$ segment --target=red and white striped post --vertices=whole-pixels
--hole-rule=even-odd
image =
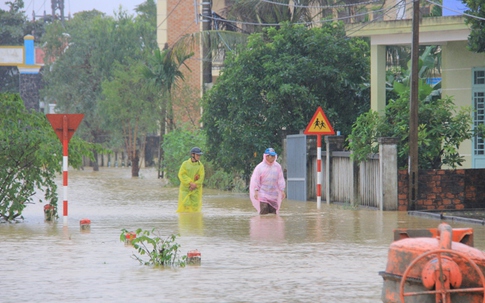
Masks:
[[[322,179],[322,164],[321,157],[322,159],[321,144],[321,139],[322,135],[334,135],[335,133],[331,125],[322,108],[319,106],[313,116],[311,120],[308,124],[304,132],[305,135],[317,135],[317,182],[316,186],[317,206],[319,209],[321,206],[321,199],[322,185],[321,187]],[[327,197],[327,204],[329,204],[329,194]],[[329,176],[326,177],[329,178]]]
[[[317,184],[316,188],[317,202],[317,207],[320,208],[321,204],[321,191],[322,175],[321,166],[322,168],[321,153],[321,136],[319,133],[317,136]]]
[[[69,142],[77,128],[81,122],[85,114],[47,114],[46,117],[51,124],[53,128],[61,142],[63,146],[63,161],[62,165],[63,175],[63,219],[64,225],[67,225],[68,213],[68,201],[67,197],[68,177],[68,146]]]
[[[63,129],[62,127],[63,135],[62,143],[63,145],[63,200],[63,221],[64,225],[67,225],[68,213],[68,201],[67,197],[68,179],[68,144],[69,140],[68,135],[68,118],[65,114],[63,117]]]

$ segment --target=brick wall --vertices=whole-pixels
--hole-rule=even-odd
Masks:
[[[196,45],[192,50],[194,54],[186,63],[188,67],[182,66],[181,69],[184,75],[184,84],[179,83],[173,94],[174,122],[178,125],[184,123],[195,124],[194,127],[198,127],[200,119],[200,108],[199,103],[201,91],[201,74],[201,57],[200,48]],[[167,12],[170,13],[167,20],[167,37],[169,47],[173,46],[179,39],[185,35],[201,31],[201,23],[195,23],[194,1],[189,1],[167,0]],[[183,88],[186,83],[190,88],[191,97],[187,99],[187,90]]]
[[[485,169],[458,169],[456,170],[435,170],[419,171],[418,184],[418,199],[416,203],[416,210],[459,210],[473,208],[485,208]],[[398,193],[399,205],[398,210],[408,210],[408,172],[400,169],[398,179]]]

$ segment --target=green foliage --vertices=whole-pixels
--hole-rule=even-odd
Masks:
[[[214,165],[209,161],[209,169],[206,169],[206,187],[210,188],[227,191],[240,192],[247,192],[248,188],[247,189],[246,181],[241,173],[233,172],[228,173],[220,169],[213,171]]]
[[[438,46],[428,46],[424,47],[420,47],[420,54],[418,62],[418,71],[420,94],[419,99],[421,100],[441,97],[441,81],[431,86],[426,83],[427,78],[433,77],[437,74],[441,74],[441,48]],[[395,69],[388,70],[386,78],[387,91],[387,100],[396,99],[407,90],[409,89],[411,78],[411,63],[410,54],[407,54],[407,68],[399,67]],[[407,53],[402,53],[403,57]]]
[[[325,5],[320,1],[312,0],[301,0],[289,9],[289,1],[278,2],[253,0],[236,0],[226,7],[227,19],[244,22],[244,31],[248,33],[262,32],[266,24],[279,24],[284,22],[299,23],[306,23],[319,22],[320,20],[332,18],[332,9],[324,9],[321,5]],[[362,11],[354,11],[353,13],[362,13]],[[357,10],[361,10],[363,8],[357,8]],[[227,27],[231,28],[230,23]],[[316,8],[321,7],[321,9]]]
[[[76,169],[80,169],[83,165],[83,160],[85,156],[92,161],[96,160],[94,158],[93,152],[100,154],[107,154],[111,153],[111,150],[103,147],[101,144],[87,142],[83,140],[76,135],[74,135],[69,142],[69,166],[70,166]]]
[[[160,166],[166,162],[163,148],[166,131],[166,124],[170,133],[175,127],[174,122],[172,91],[176,86],[178,80],[184,81],[184,75],[180,69],[183,66],[188,67],[185,63],[194,53],[187,53],[185,48],[171,49],[166,49],[161,51],[157,47],[151,56],[148,57],[148,64],[140,71],[144,78],[150,82],[153,87],[159,92],[158,104],[159,112],[158,111],[161,138],[160,142],[159,165],[159,175],[163,176],[164,169]]]
[[[25,109],[22,99],[18,95],[0,94],[0,101],[0,217],[5,220],[13,220],[21,215],[27,203],[32,203],[36,190],[43,187],[45,201],[53,205],[57,205],[56,185],[54,181],[56,174],[61,171],[62,152],[60,143],[45,116],[39,113],[29,112]]]
[[[210,181],[206,182],[207,183],[207,187],[218,189],[226,190],[230,190],[232,186],[233,180],[234,179],[231,174],[227,173],[223,171],[219,170],[214,173],[211,178]]]
[[[419,104],[418,112],[418,165],[420,169],[439,169],[444,165],[454,168],[461,165],[464,159],[458,152],[460,144],[465,140],[471,139],[474,134],[471,128],[472,119],[471,114],[471,108],[463,107],[457,110],[451,97],[446,97],[441,99],[421,100]],[[360,162],[370,154],[378,152],[377,137],[394,137],[399,139],[398,152],[398,165],[406,168],[409,151],[409,89],[403,92],[397,100],[391,100],[386,107],[384,116],[380,116],[372,110],[358,118],[354,126],[352,133],[348,138],[349,146],[353,153],[353,158]],[[424,88],[425,84],[421,84],[420,89]],[[421,97],[427,94],[420,92]]]
[[[367,111],[370,103],[368,91],[365,86],[368,80],[369,62],[368,44],[363,40],[346,37],[343,25],[339,23],[327,23],[318,29],[284,23],[280,29],[271,28],[260,34],[251,35],[247,46],[236,55],[230,54],[224,63],[224,69],[213,88],[203,98],[203,121],[207,136],[208,158],[219,168],[227,172],[243,172],[246,178],[260,161],[262,152],[270,146],[281,152],[283,140],[287,134],[294,134],[305,128],[318,106],[322,106],[334,128],[344,134],[350,133],[352,125],[359,114]]]
[[[215,189],[224,190],[230,190],[238,192],[242,192],[247,190],[245,180],[240,173],[234,172],[225,172],[216,168],[212,161],[206,161],[207,152],[205,147],[206,137],[204,132],[200,130],[193,130],[188,127],[181,127],[165,135],[165,139],[163,145],[163,149],[166,156],[166,165],[167,177],[172,185],[177,186],[181,183],[178,177],[178,172],[183,161],[187,160],[190,156],[190,151],[192,147],[197,146],[201,148],[204,153],[201,159],[205,169],[205,177],[204,186]]]
[[[103,97],[102,86],[103,81],[111,81],[118,66],[115,62],[125,66],[144,61],[147,55],[156,47],[156,30],[149,18],[135,18],[123,11],[118,12],[114,18],[93,10],[75,14],[74,18],[65,22],[65,27],[59,22],[55,22],[47,26],[45,35],[42,41],[45,46],[47,59],[43,78],[45,85],[41,93],[42,97],[49,103],[56,103],[56,110],[60,112],[73,113],[85,113],[84,122],[78,130],[79,136],[88,141],[99,143],[106,142],[110,135],[103,122],[108,119],[100,113],[99,102]],[[149,121],[151,117],[139,117]]]
[[[479,53],[485,52],[485,15],[484,4],[483,0],[461,0],[469,9],[464,12],[472,16],[465,16],[465,23],[470,27],[471,31],[468,37],[468,48],[472,51]]]
[[[181,70],[182,65],[189,69],[185,62],[188,59],[193,56],[193,53],[188,53],[183,49],[179,49],[176,51],[172,49],[167,49],[160,51],[157,47],[152,55],[148,57],[148,64],[141,71],[142,75],[159,91],[159,99],[160,117],[161,121],[166,121],[170,132],[174,129],[172,98],[172,91],[177,85],[178,80],[184,81],[184,75]],[[161,123],[161,133],[165,134],[165,123]]]
[[[200,160],[206,168],[207,164],[204,158],[207,155],[205,147],[205,137],[203,132],[199,130],[193,131],[188,130],[183,127],[182,128],[178,128],[164,136],[165,138],[162,146],[165,156],[165,169],[167,173],[167,177],[172,185],[177,186],[181,183],[178,178],[178,172],[183,161],[184,161],[190,158],[190,150],[195,146],[200,147],[204,153],[204,154]]]
[[[358,162],[365,161],[369,155],[376,154],[378,153],[378,147],[377,138],[381,137],[383,136],[381,128],[384,123],[382,118],[377,112],[370,110],[360,116],[359,116],[354,124],[352,133],[348,136],[347,140],[349,143],[349,147],[351,150],[353,159]]]
[[[24,36],[35,34],[36,42],[41,37],[44,31],[44,22],[40,21],[31,21],[27,19],[24,9],[24,1],[20,0],[13,0],[5,3],[9,6],[9,10],[4,10],[0,9],[0,46],[24,46]],[[0,92],[4,92],[19,93],[19,72],[17,66],[0,66]]]
[[[43,114],[34,111],[30,112],[26,110],[23,102],[19,95],[11,94],[0,94],[0,218],[10,221],[20,217],[27,203],[33,203],[33,196],[39,197],[37,192],[44,191],[44,198],[40,198],[40,202],[45,202],[57,206],[57,187],[55,181],[56,174],[61,172],[62,164],[62,145],[57,137],[50,124]],[[69,164],[78,169],[81,165],[81,158],[92,147],[73,137],[69,157]]]
[[[99,106],[100,112],[105,119],[103,125],[104,129],[109,129],[114,136],[111,138],[123,138],[125,150],[128,152],[129,159],[132,163],[139,160],[138,156],[144,149],[144,144],[147,134],[156,132],[156,125],[153,121],[157,119],[157,111],[156,102],[158,94],[152,87],[147,85],[146,81],[141,75],[141,70],[142,64],[136,61],[127,65],[122,65],[115,61],[113,72],[113,77],[108,81],[104,81],[102,84],[104,98],[99,101]],[[133,176],[138,176],[139,165],[132,165]]]
[[[157,27],[156,21],[157,17],[157,13],[156,2],[155,0],[146,0],[146,1],[142,3],[135,7],[135,11],[136,11],[138,15],[137,18],[142,19],[149,23],[153,28]]]
[[[186,267],[186,256],[179,256],[180,243],[175,242],[177,236],[173,234],[165,239],[161,237],[159,232],[152,229],[151,231],[139,229],[136,230],[136,238],[130,242],[140,255],[133,254],[133,257],[143,265],[174,266]],[[123,228],[120,237],[120,241],[125,242],[127,241],[126,235],[130,232]]]

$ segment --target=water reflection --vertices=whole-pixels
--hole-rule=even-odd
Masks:
[[[251,240],[255,241],[262,244],[266,243],[283,242],[285,239],[285,222],[283,218],[278,215],[256,215],[250,219],[250,234]]]
[[[200,236],[204,235],[204,228],[203,213],[179,213],[178,216],[179,217],[178,224],[179,222],[178,228],[180,236],[196,235],[200,235]]]
[[[382,279],[377,273],[385,269],[388,249],[395,228],[429,228],[438,226],[439,220],[408,216],[406,212],[382,212],[371,210],[354,210],[342,205],[325,205],[318,209],[315,202],[284,201],[279,215],[258,216],[246,194],[235,194],[210,190],[204,190],[203,212],[199,214],[177,214],[177,188],[164,187],[154,170],[142,170],[140,179],[131,179],[129,168],[101,168],[101,172],[73,171],[69,173],[69,224],[44,222],[43,205],[39,203],[28,206],[24,214],[25,222],[20,224],[0,224],[0,267],[2,271],[2,302],[296,302],[328,302],[351,303],[380,302]],[[177,239],[183,253],[196,249],[201,252],[202,265],[173,269],[142,266],[131,257],[135,250],[119,241],[121,229],[134,230],[138,228],[149,230],[158,229],[162,235],[181,234]],[[472,226],[475,231],[475,247],[485,250],[485,226]],[[80,219],[91,219],[90,233],[81,232]],[[467,224],[449,222],[454,227],[471,227]]]

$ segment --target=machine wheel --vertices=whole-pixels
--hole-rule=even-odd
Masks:
[[[404,303],[405,296],[425,295],[432,294],[441,294],[443,303],[452,303],[446,301],[446,297],[447,293],[472,292],[482,292],[484,297],[483,303],[485,303],[485,279],[484,275],[476,263],[463,253],[455,251],[448,249],[437,249],[422,254],[412,261],[403,274],[400,285],[400,298],[402,303]],[[468,262],[475,270],[479,274],[482,286],[477,288],[470,288],[448,289],[435,290],[418,292],[412,292],[404,293],[404,286],[407,279],[410,271],[412,267],[416,265],[416,263],[425,257],[436,253],[438,259],[441,273],[441,265],[442,267],[441,255],[445,253],[452,255],[456,255],[462,258]]]

